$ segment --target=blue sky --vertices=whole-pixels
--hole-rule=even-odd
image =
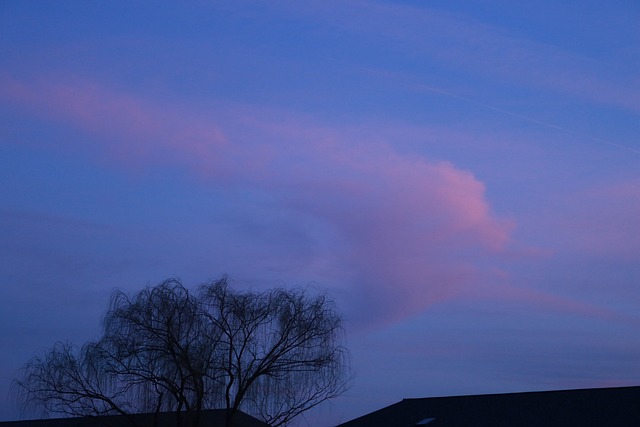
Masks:
[[[284,1],[237,1],[152,2],[6,1],[0,5],[0,274],[0,336],[12,349],[0,353],[0,385],[6,389],[24,361],[62,339],[78,344],[99,334],[101,317],[114,287],[131,292],[174,276],[191,288],[227,273],[239,289],[313,284],[331,292],[343,311],[356,379],[350,392],[300,421],[301,425],[333,425],[407,397],[638,384],[640,374],[639,320],[640,236],[640,5],[633,1]],[[0,420],[19,416],[7,398],[1,398]]]

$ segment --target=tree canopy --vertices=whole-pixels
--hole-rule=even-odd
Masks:
[[[204,409],[226,408],[227,424],[231,426],[235,414],[241,410],[258,417],[273,426],[285,425],[299,414],[343,393],[350,380],[348,354],[343,344],[342,318],[332,300],[323,294],[301,289],[275,289],[267,291],[237,291],[231,288],[225,276],[218,280],[202,285],[194,295],[177,279],[169,279],[155,286],[148,286],[131,297],[120,291],[113,292],[104,320],[102,336],[76,350],[69,343],[58,343],[46,353],[29,361],[13,386],[14,393],[23,407],[38,407],[46,412],[73,416],[172,412],[176,412],[176,425],[199,425],[199,413]]]

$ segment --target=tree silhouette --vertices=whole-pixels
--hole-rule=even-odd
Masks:
[[[121,414],[135,424],[130,414],[175,412],[177,426],[198,426],[202,409],[226,408],[227,427],[232,425],[235,415],[241,410],[259,417],[272,426],[285,425],[301,413],[344,392],[349,381],[348,353],[342,344],[342,319],[334,304],[326,295],[300,290],[277,289],[264,292],[239,292],[230,288],[226,276],[218,280],[201,286],[197,295],[191,294],[178,280],[170,279],[152,287],[147,287],[131,298],[118,290],[113,293],[103,325],[102,338],[86,344],[75,353],[70,344],[58,343],[43,356],[33,358],[24,366],[21,377],[13,382],[13,393],[24,408],[35,407],[47,412],[75,416]]]

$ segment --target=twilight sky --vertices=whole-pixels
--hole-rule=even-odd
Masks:
[[[10,382],[25,361],[62,339],[79,344],[96,337],[113,288],[133,292],[172,276],[193,288],[226,272],[238,288],[309,285],[328,290],[343,310],[356,380],[346,395],[309,415],[298,424],[326,427],[410,397],[640,384],[640,3],[635,0],[451,0],[397,1],[369,0],[130,2],[4,0],[0,4],[0,337],[0,421],[19,417],[6,396]]]

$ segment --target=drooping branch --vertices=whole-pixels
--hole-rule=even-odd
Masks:
[[[313,296],[302,290],[275,290],[262,293],[232,293],[226,283],[219,282],[202,288],[202,296],[208,317],[224,331],[222,335],[229,341],[224,344],[229,352],[224,370],[228,373],[227,400],[230,413],[242,409],[259,415],[270,425],[286,424],[299,414],[329,399],[336,397],[345,391],[350,381],[347,350],[341,345],[342,333],[342,320],[333,302],[324,295]]]

